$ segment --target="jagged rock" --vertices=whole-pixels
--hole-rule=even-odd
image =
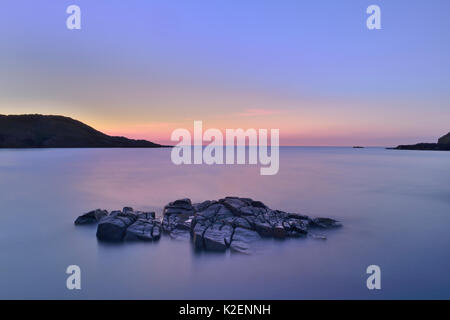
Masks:
[[[100,220],[108,215],[108,211],[99,209],[96,209],[80,216],[74,221],[75,225],[78,225],[91,224],[99,222]]]
[[[266,222],[258,221],[254,223],[254,230],[257,231],[260,236],[265,237],[269,237],[273,236],[273,230],[272,226],[268,223]]]
[[[328,229],[342,226],[338,221],[328,218],[316,218],[312,219],[307,216],[296,213],[290,213],[278,210],[273,210],[260,201],[255,201],[249,198],[228,197],[215,201],[206,201],[193,204],[189,198],[173,201],[164,207],[162,221],[157,220],[154,212],[147,212],[135,211],[130,207],[124,207],[122,211],[112,211],[108,216],[106,211],[95,210],[77,218],[75,224],[89,223],[100,220],[97,230],[97,239],[111,241],[132,240],[157,241],[163,232],[176,239],[190,239],[197,250],[225,252],[228,248],[233,252],[250,253],[252,244],[263,237],[280,238],[278,239],[304,237],[308,235],[314,238],[327,239],[323,235],[309,234],[309,228],[323,228]]]
[[[136,212],[138,219],[155,219],[155,212],[142,212],[138,211]]]
[[[216,201],[206,201],[199,204],[192,204],[195,214],[193,220],[184,220],[191,223],[191,235],[195,248],[210,251],[225,251],[229,246],[233,251],[244,252],[250,252],[250,244],[256,238],[267,237],[282,238],[291,237],[295,238],[307,236],[309,227],[333,228],[341,225],[333,219],[319,218],[312,220],[307,216],[295,213],[288,213],[278,210],[272,210],[260,201],[254,201],[248,198],[227,197]],[[182,225],[173,223],[175,230],[187,229],[188,223]],[[190,206],[185,206],[184,210],[191,210]],[[165,220],[170,221],[170,217]]]
[[[231,238],[233,233],[233,228],[228,225],[219,223],[215,223],[207,226],[203,225],[197,224],[194,230],[194,244],[197,249],[204,249],[208,251],[225,251],[228,247],[231,242]]]
[[[98,225],[96,235],[99,240],[110,241],[122,241],[126,233],[127,228],[131,225],[137,220],[137,216],[133,214],[120,212],[121,213],[115,213],[114,216],[109,216],[102,219]]]
[[[141,240],[148,241],[152,241],[152,235],[153,225],[152,221],[147,220],[143,219],[138,219],[138,220],[129,226],[126,230],[126,232],[124,240],[131,241]]]
[[[125,240],[130,241],[135,241],[139,240],[148,241],[155,241],[159,240],[160,236],[160,223],[154,219],[155,215],[154,212],[149,212],[147,213],[142,213],[138,214],[138,219],[126,229]]]
[[[191,228],[191,222],[194,215],[195,210],[192,204],[190,199],[181,199],[170,203],[164,208],[163,213],[162,230],[167,233],[168,233],[174,238],[182,238],[186,236],[190,232]]]
[[[124,207],[122,210],[123,213],[133,213],[134,211],[132,207]]]
[[[115,210],[111,212],[109,216],[112,217],[114,217],[120,214],[122,214],[122,211],[118,210]]]

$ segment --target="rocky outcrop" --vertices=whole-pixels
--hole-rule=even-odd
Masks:
[[[80,216],[74,221],[75,225],[79,225],[92,224],[99,222],[100,220],[108,215],[108,211],[99,209],[96,209]]]
[[[296,238],[307,236],[310,228],[334,228],[342,226],[339,222],[329,218],[320,218],[312,219],[303,215],[270,209],[264,203],[247,198],[228,197],[215,201],[207,201],[193,205],[189,199],[176,200],[165,207],[162,225],[164,231],[175,238],[191,238],[194,246],[198,250],[225,252],[228,248],[240,252],[249,252],[252,243],[264,237],[269,237],[282,239],[291,237]]]
[[[29,115],[0,115],[0,148],[155,148],[164,146],[145,140],[136,140],[118,136],[109,136],[81,122],[68,117],[52,115],[27,114]]]
[[[400,145],[395,148],[389,148],[387,149],[406,150],[419,150],[440,151],[450,151],[450,131],[448,134],[438,139],[438,143],[420,143],[412,145]]]
[[[273,210],[260,201],[255,201],[249,198],[227,197],[216,201],[207,201],[193,204],[190,199],[181,199],[170,203],[164,207],[162,221],[156,218],[154,212],[143,212],[135,211],[130,207],[126,207],[119,211],[113,211],[108,215],[106,211],[97,209],[81,216],[77,220],[94,222],[99,221],[97,232],[97,239],[105,241],[158,241],[162,232],[175,239],[185,239],[191,241],[196,250],[222,252],[229,250],[233,252],[249,253],[254,243],[264,238],[276,238],[280,239],[305,237],[309,235],[318,239],[327,239],[322,235],[316,235],[310,231],[314,229],[330,229],[342,226],[338,221],[328,218],[311,218],[302,214]]]

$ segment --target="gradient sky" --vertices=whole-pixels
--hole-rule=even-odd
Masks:
[[[352,0],[278,0],[147,0],[99,0],[91,1],[71,0],[2,0],[0,4],[0,114],[41,113],[71,116],[107,133],[168,143],[173,129],[180,128],[192,129],[193,120],[202,120],[204,128],[279,128],[281,143],[285,145],[377,145],[384,146],[423,141],[433,141],[450,130],[450,1],[446,0]],[[66,30],[66,7],[72,4],[80,5],[82,12],[82,31]],[[369,31],[366,27],[366,8],[371,4],[378,4],[382,11],[382,30]]]

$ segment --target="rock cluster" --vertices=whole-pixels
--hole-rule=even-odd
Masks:
[[[227,197],[216,201],[210,201],[194,204],[188,199],[177,200],[167,205],[164,210],[162,225],[163,231],[176,238],[184,234],[189,234],[196,249],[211,251],[225,251],[229,248],[233,251],[248,252],[252,243],[264,237],[283,238],[292,237],[296,238],[306,236],[311,228],[333,228],[341,226],[340,222],[327,218],[320,218],[312,219],[306,216],[295,213],[289,213],[271,209],[261,202],[247,198]]]
[[[155,212],[138,212],[129,207],[125,207],[122,211],[114,211],[109,214],[104,210],[97,209],[77,218],[74,224],[98,223],[97,234],[97,239],[107,241],[140,240],[154,241],[158,240],[163,232],[173,238],[182,239],[190,239],[197,250],[224,252],[228,249],[237,252],[249,253],[252,243],[266,237],[279,238],[295,238],[307,236],[312,228],[321,228],[326,229],[340,227],[341,225],[338,221],[328,218],[311,218],[302,214],[284,212],[279,210],[272,210],[263,203],[249,198],[228,197],[216,201],[208,201],[192,204],[190,199],[181,199],[170,203],[164,208],[162,221],[155,219]]]

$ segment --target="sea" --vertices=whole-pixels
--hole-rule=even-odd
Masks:
[[[171,149],[2,149],[0,153],[0,299],[450,299],[450,152],[388,150],[383,148],[319,147],[280,147],[280,166],[277,175],[260,175],[260,165],[176,165],[170,160]],[[160,217],[165,204],[180,198],[189,198],[194,202],[218,199],[226,196],[249,197],[263,202],[271,208],[304,214],[313,217],[330,217],[342,222],[343,228],[327,231],[317,231],[326,236],[326,240],[311,237],[285,240],[265,239],[256,244],[251,254],[196,252],[189,240],[176,240],[164,235],[159,242],[107,244],[96,240],[96,226],[74,226],[77,216],[97,208],[112,210],[130,206],[136,210],[155,211]],[[69,276],[66,272],[69,265],[78,265],[81,271],[81,290],[69,290],[66,285]],[[380,267],[380,289],[369,290],[367,286],[367,268],[373,265]]]

